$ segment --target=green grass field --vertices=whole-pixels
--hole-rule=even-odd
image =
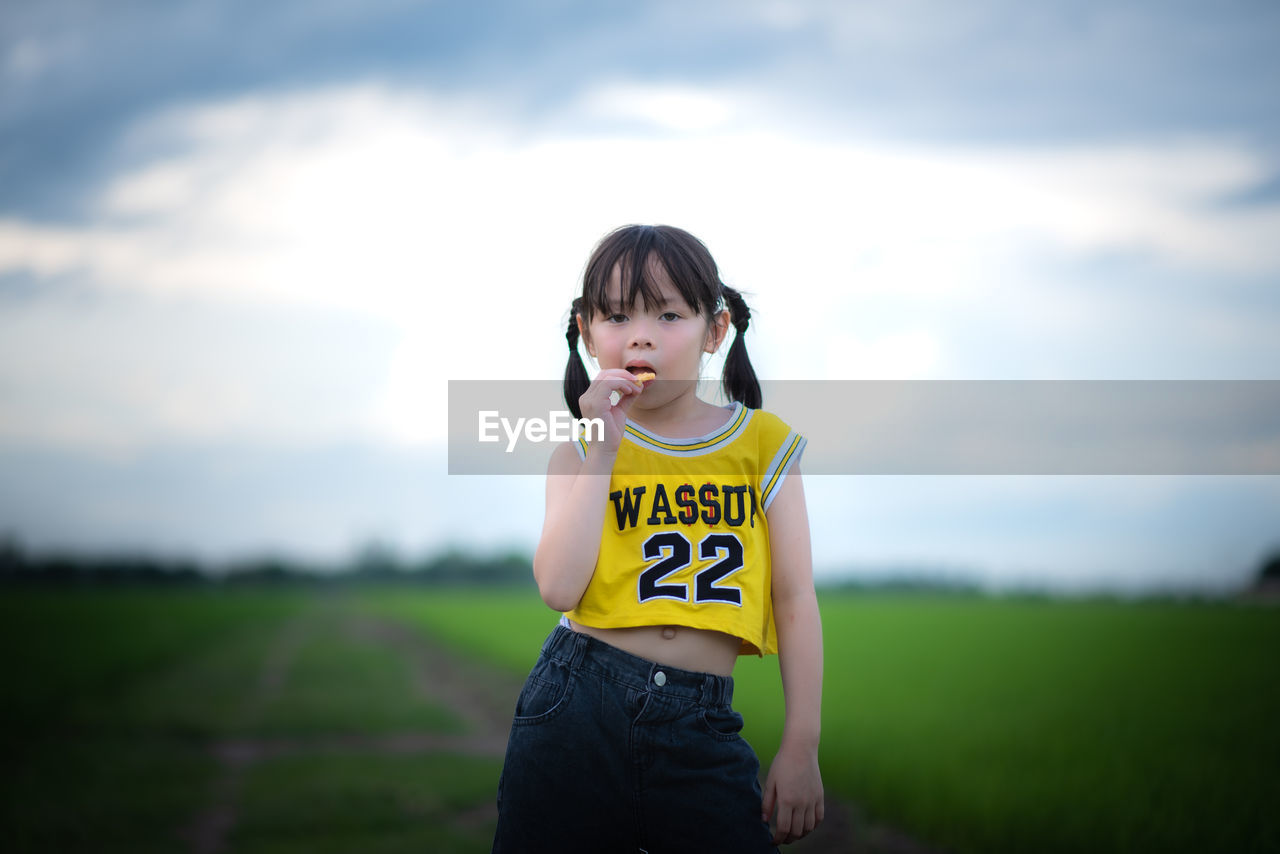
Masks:
[[[821,596],[825,653],[824,727],[821,760],[827,788],[938,847],[964,852],[1280,851],[1280,822],[1271,817],[1280,796],[1280,610],[1218,604],[1028,601],[955,597],[886,597],[831,593]],[[521,595],[461,594],[429,600],[377,597],[377,604],[466,649],[522,670],[530,666],[549,622],[537,602]],[[744,732],[766,764],[775,752],[784,714],[776,659],[742,659],[735,674],[736,704],[748,722]]]
[[[0,598],[0,634],[10,665],[2,708],[6,767],[1,810],[8,851],[487,851],[499,760],[492,750],[454,750],[467,716],[422,686],[412,644],[369,626],[396,623],[519,680],[555,619],[532,592],[376,588],[344,593],[295,590],[5,591]],[[822,766],[829,793],[924,841],[953,852],[1280,851],[1280,823],[1270,816],[1280,799],[1279,609],[1217,604],[1071,602],[877,596],[822,594],[826,657]],[[735,675],[745,731],[766,764],[775,750],[783,713],[776,659],[742,659]]]
[[[6,591],[0,599],[0,635],[9,663],[2,713],[6,769],[0,803],[6,850],[39,852],[308,851],[487,851],[491,829],[455,820],[476,804],[490,803],[501,760],[363,747],[346,741],[412,732],[448,735],[462,730],[460,718],[416,691],[408,664],[396,650],[352,630],[352,602],[302,591]]]

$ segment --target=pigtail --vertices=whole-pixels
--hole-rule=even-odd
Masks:
[[[738,290],[722,284],[721,293],[730,312],[730,320],[736,332],[725,361],[722,377],[722,386],[725,394],[731,400],[740,402],[748,408],[759,409],[762,404],[762,395],[759,383],[748,356],[744,339],[750,321],[750,311]]]
[[[582,304],[582,298],[573,300],[566,332],[566,338],[570,352],[564,375],[563,390],[565,401],[573,416],[578,419],[582,418],[579,399],[586,391],[590,384],[590,380],[578,349],[578,343],[580,335],[577,320]]]

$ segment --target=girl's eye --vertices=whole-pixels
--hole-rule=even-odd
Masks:
[[[669,320],[679,320],[679,315],[675,312],[664,312],[660,317],[660,319]]]
[[[625,322],[627,318],[626,315],[620,314],[612,314],[607,317],[607,321],[610,323],[618,323]]]

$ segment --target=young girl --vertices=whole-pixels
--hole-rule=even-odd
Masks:
[[[592,254],[569,323],[565,398],[575,416],[604,421],[604,439],[561,444],[552,454],[546,488],[546,516],[533,567],[542,599],[564,617],[548,638],[518,700],[498,793],[499,819],[493,852],[653,852],[764,852],[807,835],[823,818],[823,792],[818,765],[822,655],[820,621],[812,579],[807,514],[797,462],[805,442],[777,417],[760,409],[760,389],[742,341],[750,314],[739,293],[722,284],[714,261],[703,244],[685,231],[667,226],[627,226],[606,236]],[[786,709],[782,742],[761,791],[758,758],[739,734],[743,720],[731,707],[733,667],[740,653],[779,654]],[[695,395],[702,356],[718,351],[731,322],[738,332],[726,358],[723,383],[732,407],[716,407]],[[590,382],[577,350],[579,336],[601,369]]]

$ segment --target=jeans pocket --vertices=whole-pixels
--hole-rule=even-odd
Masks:
[[[566,665],[554,660],[542,659],[534,666],[517,700],[514,720],[516,724],[524,725],[549,720],[563,707],[571,692],[572,672]]]
[[[699,717],[704,727],[713,735],[724,742],[741,738],[739,734],[743,726],[743,716],[728,706],[703,708]]]

